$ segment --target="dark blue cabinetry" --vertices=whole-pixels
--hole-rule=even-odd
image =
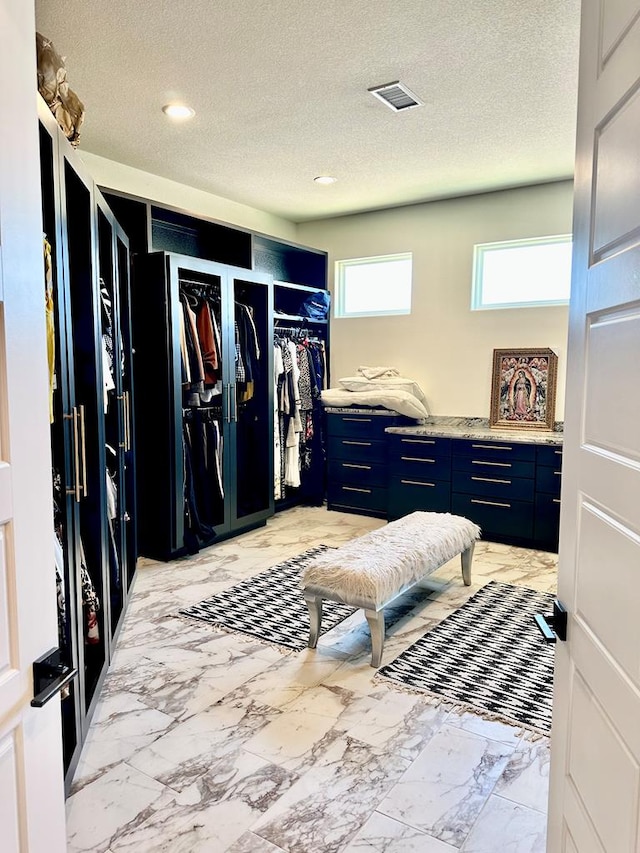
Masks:
[[[328,509],[351,512],[385,518],[388,511],[388,475],[389,443],[385,428],[412,423],[409,419],[390,413],[348,413],[328,412],[327,417],[327,429],[328,485],[327,489]]]
[[[558,550],[558,537],[562,449],[557,445],[538,445],[515,441],[452,439],[444,437],[389,433],[389,486],[388,518],[395,519],[417,510],[445,512],[449,511],[469,518],[480,525],[485,539],[547,550]]]

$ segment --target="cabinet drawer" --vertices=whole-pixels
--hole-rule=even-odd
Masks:
[[[444,480],[449,481],[451,477],[451,461],[450,457],[439,458],[434,456],[422,458],[417,456],[412,456],[408,453],[403,453],[402,456],[391,455],[388,463],[390,475],[412,479],[433,481],[434,480]]]
[[[453,456],[453,466],[454,470],[469,472],[479,476],[500,478],[521,477],[534,479],[535,473],[535,461],[531,461],[511,459],[488,459],[479,455],[474,457],[460,456]]]
[[[398,518],[415,511],[449,512],[451,507],[451,491],[449,482],[427,481],[415,481],[408,478],[393,476],[390,481],[389,492],[389,518]]]
[[[516,537],[522,539],[531,539],[533,534],[533,503],[520,501],[475,497],[471,495],[453,493],[452,498],[452,512],[472,520],[481,527],[483,533],[490,539],[490,534],[498,535],[502,537]]]
[[[390,443],[390,450],[393,455],[398,457],[402,456],[421,457],[451,457],[451,439],[440,437],[419,436],[421,435],[412,436],[389,433]]]
[[[457,455],[481,459],[501,461],[520,460],[535,461],[535,445],[504,441],[474,440],[453,439],[453,453]]]
[[[379,462],[386,462],[387,445],[385,440],[377,441],[361,437],[357,438],[348,438],[336,436],[330,436],[328,440],[328,459],[343,459],[348,461]]]
[[[534,479],[513,478],[507,475],[497,474],[486,475],[478,473],[474,474],[466,472],[454,471],[452,477],[452,488],[454,492],[493,497],[501,499],[506,498],[516,500],[533,501],[534,493]]]
[[[395,418],[382,415],[368,415],[327,414],[327,435],[332,436],[363,437],[385,440],[385,428],[393,425]]]
[[[328,487],[328,508],[331,509],[335,506],[343,508],[353,508],[386,514],[387,508],[387,489],[373,486],[368,487],[334,483],[330,483]]]
[[[542,465],[555,468],[557,470],[562,468],[563,452],[562,447],[544,445],[546,446],[538,446],[536,450],[536,456],[538,465]]]
[[[537,494],[535,503],[534,536],[540,547],[549,550],[558,551],[560,513],[560,499],[547,494]]]
[[[333,483],[339,483],[370,486],[371,485],[385,487],[387,479],[387,468],[383,463],[357,462],[335,459],[329,461],[329,481]]]
[[[557,496],[560,494],[561,482],[561,468],[551,468],[538,465],[536,472],[536,491],[542,492]]]

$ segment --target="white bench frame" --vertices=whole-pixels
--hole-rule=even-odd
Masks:
[[[349,600],[345,597],[338,595],[323,587],[306,586],[303,591],[304,597],[310,614],[310,631],[308,648],[316,648],[321,629],[323,600],[331,600],[363,609],[370,629],[372,646],[371,666],[376,668],[380,666],[384,649],[385,631],[384,609],[402,595],[414,586],[419,583],[455,556],[455,554],[440,564],[431,568],[410,584],[403,587],[374,609],[371,608],[371,602],[366,602],[353,598]],[[471,583],[471,567],[476,542],[460,553],[463,583],[468,587]]]

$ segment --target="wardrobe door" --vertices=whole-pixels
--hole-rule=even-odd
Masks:
[[[115,221],[105,202],[96,193],[98,248],[99,298],[101,322],[101,337],[100,341],[104,388],[103,403],[105,427],[104,480],[107,499],[104,508],[106,520],[108,558],[103,570],[105,575],[105,585],[108,589],[109,627],[110,637],[114,637],[124,610],[126,587],[124,577],[125,557],[122,521],[124,510],[122,501],[124,476],[125,424],[122,358],[122,337],[119,326],[119,298],[115,251]]]
[[[63,250],[63,236],[58,210],[60,195],[58,166],[57,125],[47,108],[39,124],[43,228],[44,234],[44,270],[49,362],[49,381],[53,491],[58,619],[58,640],[63,662],[77,669],[83,657],[83,650],[78,643],[79,630],[78,611],[75,602],[78,595],[76,555],[74,540],[76,525],[76,496],[80,499],[75,487],[73,413],[74,409],[73,386],[69,381],[72,361],[67,333],[67,323],[62,262]],[[74,679],[61,699],[64,771],[68,770],[79,753],[82,713],[78,684]]]
[[[121,520],[123,536],[123,572],[126,591],[130,588],[135,572],[137,552],[135,445],[133,428],[135,421],[133,386],[133,358],[131,312],[130,267],[130,257],[127,237],[120,227],[116,225],[116,256],[118,291],[118,305],[119,329],[121,336],[121,356],[122,378],[124,446],[123,480],[119,494],[122,511]]]
[[[61,161],[62,195],[67,237],[65,269],[69,307],[67,328],[73,365],[72,379],[75,389],[75,404],[72,421],[75,438],[75,459],[78,483],[79,505],[79,523],[75,533],[76,556],[80,565],[82,589],[77,590],[76,604],[78,612],[83,614],[82,637],[84,660],[80,673],[84,708],[88,710],[106,668],[109,629],[108,616],[108,585],[103,569],[108,563],[106,544],[106,514],[104,405],[100,311],[97,288],[92,182],[82,176],[63,154]]]
[[[183,263],[188,259],[173,256],[171,260],[173,285],[172,308],[174,319],[175,384],[179,407],[183,471],[180,505],[183,509],[183,532],[178,545],[192,551],[211,543],[230,529],[229,486],[230,395],[223,378],[229,371],[231,356],[226,340],[227,334],[225,319],[229,313],[229,295],[225,283],[224,267],[204,262]]]
[[[232,271],[229,275],[229,286],[233,299],[229,328],[233,331],[230,342],[233,356],[230,392],[232,407],[231,416],[231,456],[235,485],[230,497],[232,526],[236,528],[258,522],[273,514],[273,349],[272,292],[269,278]]]

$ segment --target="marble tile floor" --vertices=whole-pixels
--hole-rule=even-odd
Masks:
[[[360,611],[323,636],[317,649],[287,655],[262,643],[175,616],[178,610],[319,543],[338,545],[383,523],[371,518],[300,507],[280,513],[265,526],[185,559],[166,564],[141,561],[116,653],[82,754],[67,807],[69,851],[201,853],[451,853],[544,853],[549,752],[547,739],[530,741],[517,729],[470,714],[459,714],[373,681],[368,629]],[[458,560],[448,563],[388,615],[384,662],[388,662],[492,578],[553,592],[556,580],[556,555],[483,542],[477,546],[471,588],[462,585]]]

